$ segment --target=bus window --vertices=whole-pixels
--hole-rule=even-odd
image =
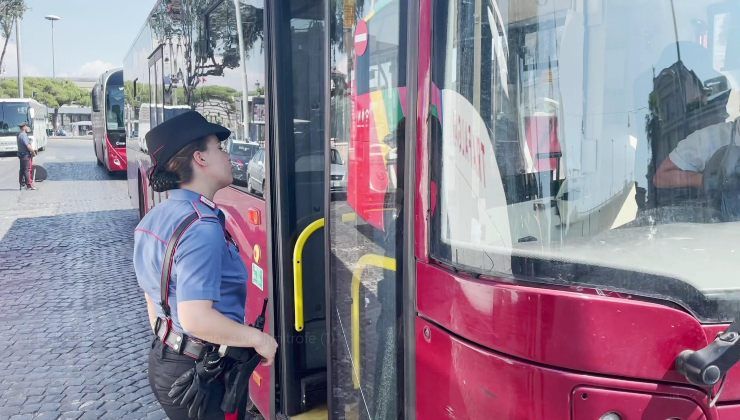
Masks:
[[[106,111],[106,121],[108,130],[123,130],[124,128],[124,87],[121,85],[109,85],[107,86]]]
[[[403,393],[403,366],[400,357],[400,298],[401,294],[403,233],[400,227],[403,202],[401,189],[403,169],[398,166],[403,160],[405,136],[406,54],[406,1],[356,1],[332,0],[329,8],[340,17],[332,29],[330,51],[331,82],[329,151],[332,170],[331,198],[328,216],[330,255],[331,332],[332,400],[330,418],[394,419],[402,417]]]
[[[19,124],[23,122],[29,122],[29,124],[33,124],[33,120],[29,118],[28,110],[29,110],[28,104],[22,103],[0,102],[0,135],[17,135],[20,131]]]
[[[730,280],[736,271],[734,237],[740,215],[740,180],[722,170],[722,161],[740,154],[737,90],[740,86],[736,65],[740,5],[711,0],[688,2],[646,2],[637,7],[623,7],[605,0],[590,1],[581,9],[568,0],[554,1],[545,6],[534,0],[471,3],[463,0],[436,1],[432,55],[433,109],[430,130],[432,193],[431,251],[435,260],[477,274],[523,278],[529,281],[594,287],[678,302],[704,322],[731,320],[738,309],[738,287]]]

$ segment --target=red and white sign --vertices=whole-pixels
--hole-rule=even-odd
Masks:
[[[359,20],[356,27],[354,37],[354,50],[357,57],[364,55],[367,49],[368,41],[368,32],[367,23],[363,20]]]

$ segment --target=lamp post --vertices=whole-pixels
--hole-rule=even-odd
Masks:
[[[52,78],[55,78],[55,59],[54,54],[55,56],[54,47],[54,22],[62,19],[61,18],[61,17],[54,15],[48,15],[44,18],[50,21],[51,21],[52,27]]]
[[[19,98],[24,98],[24,88],[23,84],[24,82],[22,69],[21,48],[21,44],[20,17],[17,17],[15,22],[16,26],[16,38],[17,60],[17,70],[18,84]]]

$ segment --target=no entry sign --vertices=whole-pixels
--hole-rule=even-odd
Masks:
[[[362,19],[357,22],[357,25],[355,31],[354,40],[354,44],[355,56],[360,56],[364,55],[367,49],[368,39],[368,32],[367,23]]]

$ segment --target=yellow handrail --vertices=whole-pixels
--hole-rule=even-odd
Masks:
[[[360,385],[360,307],[359,297],[361,278],[366,267],[371,266],[391,271],[396,271],[396,259],[376,254],[364,254],[357,262],[353,272],[351,288],[352,300],[352,311],[351,315],[352,329],[352,353],[354,361],[353,365],[354,369],[353,382],[355,389],[358,389]]]
[[[294,292],[295,330],[299,332],[304,329],[303,291],[303,287],[302,256],[305,245],[311,235],[319,229],[323,228],[325,224],[324,217],[311,223],[301,232],[296,241],[293,256]]]

